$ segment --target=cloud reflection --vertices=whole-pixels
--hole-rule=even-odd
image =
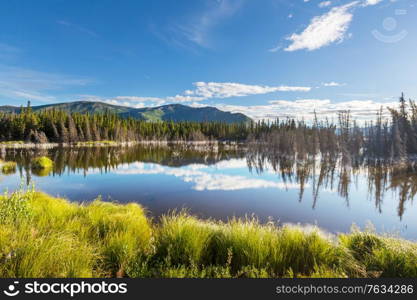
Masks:
[[[300,185],[296,183],[287,183],[238,175],[229,174],[225,174],[225,170],[239,170],[248,168],[245,160],[233,159],[226,161],[222,161],[214,165],[210,166],[199,164],[190,165],[186,167],[179,168],[167,167],[152,163],[146,163],[138,162],[126,165],[122,165],[114,172],[119,175],[160,175],[173,176],[179,178],[185,182],[194,184],[192,188],[197,191],[212,191],[216,190],[225,191],[232,191],[246,189],[273,188],[280,189],[299,189]]]

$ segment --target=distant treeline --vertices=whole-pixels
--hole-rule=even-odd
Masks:
[[[348,111],[340,112],[338,123],[334,123],[327,120],[318,120],[317,116],[311,124],[299,120],[289,119],[267,122],[263,121],[247,123],[237,123],[231,124],[216,122],[204,122],[200,123],[192,122],[147,122],[130,118],[124,119],[112,114],[98,114],[94,115],[75,113],[70,114],[62,111],[52,110],[37,112],[33,112],[29,105],[18,114],[8,113],[0,113],[0,141],[23,141],[35,143],[72,143],[103,140],[122,141],[158,140],[169,141],[200,141],[209,140],[246,141],[255,147],[263,147],[278,155],[296,155],[302,157],[319,154],[326,155],[335,155],[342,154],[346,163],[359,157],[395,160],[406,159],[417,155],[417,104],[411,100],[407,102],[402,94],[398,109],[390,108],[391,119],[383,118],[382,107],[375,120],[360,127],[351,117]]]
[[[398,161],[417,158],[417,104],[412,100],[406,101],[404,95],[400,95],[399,109],[389,108],[390,118],[383,117],[383,108],[378,112],[375,121],[368,122],[360,126],[356,121],[351,119],[350,111],[340,111],[338,117],[338,123],[333,123],[328,120],[318,120],[316,114],[313,123],[309,125],[302,121],[286,120],[285,122],[275,123],[270,126],[261,126],[247,137],[253,151],[257,148],[268,157],[282,156],[302,158],[319,154],[323,156],[336,158],[341,156],[345,164],[349,164],[358,159],[372,159]]]
[[[18,113],[0,113],[0,141],[22,141],[36,143],[72,143],[92,141],[102,141],[109,140],[123,142],[127,141],[156,140],[176,141],[185,140],[195,141],[204,140],[245,140],[248,133],[247,126],[244,122],[231,124],[211,122],[150,122],[129,118],[122,118],[110,113],[100,114],[91,114],[69,113],[53,109],[34,113],[29,105]]]

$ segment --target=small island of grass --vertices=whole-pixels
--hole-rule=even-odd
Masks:
[[[32,163],[32,169],[38,170],[45,169],[51,169],[53,166],[53,161],[49,158],[45,156],[41,156],[43,157],[38,157],[33,160]]]
[[[4,162],[0,162],[1,169],[2,173],[8,175],[6,174],[11,174],[15,172],[16,172],[17,165],[16,162],[11,161],[8,161]]]

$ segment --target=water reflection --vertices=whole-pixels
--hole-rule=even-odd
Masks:
[[[344,199],[347,207],[349,204],[349,195],[351,185],[361,185],[366,183],[362,181],[365,177],[368,189],[368,199],[371,198],[375,203],[375,207],[382,213],[382,204],[386,193],[391,192],[398,201],[398,216],[402,218],[407,202],[412,202],[416,195],[417,191],[417,171],[415,163],[410,163],[398,165],[376,160],[367,160],[357,161],[353,164],[347,164],[343,162],[343,158],[325,157],[312,157],[299,160],[295,157],[270,155],[266,152],[258,151],[248,151],[246,156],[249,169],[254,170],[259,174],[263,173],[268,165],[278,174],[283,182],[295,182],[299,184],[299,201],[301,202],[304,196],[304,190],[309,182],[312,187],[312,208],[315,209],[321,190],[337,191],[338,195]]]
[[[354,160],[347,164],[342,157],[301,157],[285,155],[258,147],[241,150],[232,150],[224,148],[197,149],[189,146],[136,146],[134,147],[111,147],[35,150],[10,150],[0,153],[0,159],[17,162],[17,174],[8,177],[17,176],[23,178],[28,184],[36,178],[47,192],[64,195],[75,200],[84,200],[100,194],[110,196],[121,201],[145,201],[148,207],[164,212],[177,206],[198,206],[198,210],[208,217],[228,217],[241,214],[256,213],[262,217],[272,215],[281,219],[299,222],[320,220],[325,223],[326,219],[336,218],[332,224],[341,220],[350,226],[354,221],[361,222],[368,218],[375,222],[398,225],[409,210],[413,210],[412,204],[417,192],[417,172],[415,164],[394,165],[378,161]],[[31,161],[35,156],[47,155],[55,162],[51,170],[35,171],[31,169]],[[410,211],[405,226],[414,225],[415,212]],[[372,201],[373,211],[365,207],[364,202]],[[11,181],[0,183],[0,188],[9,187]],[[294,201],[300,204],[297,212],[290,202]],[[375,211],[384,218],[378,219],[374,215]],[[327,225],[333,228],[340,229],[335,225]],[[215,209],[208,205],[218,205]],[[310,212],[320,210],[315,215]]]
[[[164,166],[177,167],[181,167],[193,164],[197,164],[212,165],[220,161],[232,158],[243,158],[245,154],[241,151],[220,149],[216,148],[195,149],[187,146],[176,146],[171,147],[163,146],[139,146],[135,147],[84,147],[69,149],[60,148],[46,149],[16,149],[0,152],[0,159],[17,162],[19,171],[21,175],[26,177],[29,183],[31,179],[31,175],[40,176],[53,175],[51,176],[62,175],[68,173],[77,173],[81,171],[85,176],[93,169],[102,173],[105,173],[117,170],[120,165],[137,162],[158,164]],[[53,160],[54,165],[52,170],[42,170],[42,172],[34,172],[31,168],[31,162],[33,158],[39,156],[48,156]]]

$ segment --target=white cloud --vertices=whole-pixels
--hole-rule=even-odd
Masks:
[[[353,18],[352,9],[359,4],[358,0],[345,5],[332,8],[329,12],[321,16],[314,17],[306,29],[301,34],[292,34],[288,39],[291,43],[284,51],[295,51],[305,49],[312,51],[336,42],[340,42],[344,40],[350,24]]]
[[[218,163],[213,166],[201,165],[192,165],[180,168],[175,168],[167,167],[152,163],[146,163],[137,162],[132,164],[120,166],[115,172],[116,174],[123,175],[143,174],[150,175],[160,174],[177,177],[186,182],[194,184],[192,188],[197,191],[214,190],[232,191],[236,190],[266,188],[287,189],[293,188],[297,189],[301,186],[296,183],[287,183],[237,175],[233,175],[214,173],[211,171],[219,169],[223,170],[244,168],[247,169],[247,165],[244,159],[240,160],[236,160],[232,162],[224,161]]]
[[[35,100],[43,102],[52,102],[56,100],[56,98],[52,96],[44,95],[36,93],[33,93],[21,91],[8,91],[5,93],[7,96],[11,96],[14,98],[19,98],[27,100]],[[1,94],[1,90],[0,92]]]
[[[129,96],[117,96],[112,100],[116,102],[121,101],[127,104],[135,103],[136,101],[136,107],[139,107],[137,106],[143,107],[145,103],[149,102],[153,105],[158,106],[165,104],[166,100],[166,99],[155,97],[147,97]]]
[[[201,101],[208,100],[206,99],[208,98],[199,96],[183,95],[175,95],[177,96],[172,96],[166,97],[166,101],[169,102],[175,103],[188,102]]]
[[[332,3],[331,1],[324,1],[322,2],[321,2],[317,5],[321,8],[322,8],[330,6]]]
[[[364,0],[364,3],[363,1],[362,6],[372,6],[377,4],[383,1],[384,0]]]
[[[238,83],[224,82],[194,82],[195,89],[191,90],[185,90],[182,94],[173,96],[163,97],[151,97],[129,96],[118,96],[111,98],[102,98],[90,95],[80,95],[81,100],[90,101],[100,101],[115,105],[130,106],[138,108],[146,106],[159,106],[168,103],[195,103],[210,99],[219,99],[272,93],[275,92],[307,92],[311,90],[311,87],[289,86],[284,85],[278,86],[272,86],[250,85]]]
[[[197,82],[193,84],[197,87],[194,91],[186,91],[187,94],[192,95],[196,95],[202,97],[206,99],[213,98],[222,98],[237,97],[253,95],[261,94],[265,94],[275,92],[307,92],[311,90],[311,87],[286,86],[270,86],[250,85],[237,83],[225,82],[220,83],[218,82]]]
[[[296,101],[282,100],[270,100],[268,105],[246,106],[219,104],[214,106],[219,109],[236,113],[243,113],[256,120],[267,119],[273,120],[277,118],[294,118],[299,120],[303,119],[307,121],[313,120],[315,110],[320,119],[327,118],[337,121],[337,112],[349,110],[353,118],[360,122],[375,119],[376,114],[382,106],[385,117],[389,115],[387,107],[397,107],[397,102],[378,102],[371,100],[355,100],[340,102],[333,102],[329,99],[301,99]]]
[[[332,82],[328,82],[322,83],[323,86],[328,87],[337,87],[344,86],[347,84],[337,83],[339,82],[330,81]]]

